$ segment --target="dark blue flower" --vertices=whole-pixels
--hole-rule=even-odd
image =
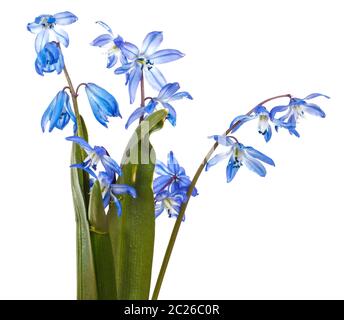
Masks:
[[[170,151],[167,158],[167,165],[157,160],[155,167],[155,171],[159,176],[154,180],[153,185],[154,194],[158,194],[164,191],[168,191],[172,193],[181,192],[187,192],[191,182],[190,178],[186,174],[184,168],[180,166],[172,151]],[[196,196],[198,193],[195,187],[191,195]]]
[[[288,129],[290,133],[300,138],[300,135],[296,129],[297,122],[300,118],[304,118],[306,113],[324,118],[326,116],[324,111],[317,105],[313,103],[307,101],[317,97],[324,97],[328,99],[330,98],[325,95],[318,93],[313,93],[302,99],[296,98],[291,98],[288,105],[274,107],[270,112],[270,118],[275,124],[276,132],[279,126],[280,127]],[[284,112],[286,113],[277,119],[275,114]]]
[[[35,18],[34,22],[28,24],[27,29],[31,32],[37,35],[35,42],[35,47],[37,54],[41,51],[50,40],[50,36],[53,35],[56,40],[62,43],[67,48],[69,44],[69,38],[67,33],[62,29],[55,26],[60,25],[68,25],[73,23],[79,19],[76,16],[70,12],[66,11],[52,15],[46,15],[48,14],[41,15]]]
[[[245,123],[251,120],[257,119],[258,117],[258,132],[264,136],[266,143],[270,140],[272,135],[272,131],[270,123],[269,124],[270,116],[269,111],[263,106],[259,105],[255,107],[250,115],[241,115],[234,118],[230,125],[230,129],[231,128],[235,125],[234,124],[238,122],[238,124],[230,131],[233,133],[237,130]]]
[[[125,126],[127,129],[131,123],[140,118],[145,116],[145,114],[149,115],[155,111],[158,104],[161,104],[164,108],[168,110],[168,114],[167,118],[174,127],[176,124],[176,111],[169,102],[174,101],[184,98],[193,99],[191,95],[187,92],[177,92],[180,88],[179,84],[176,82],[174,83],[169,83],[162,87],[157,97],[151,98],[147,106],[137,108],[130,116]]]
[[[155,200],[155,215],[156,219],[165,209],[170,217],[174,217],[177,218],[179,214],[182,203],[186,201],[186,193],[184,192],[174,192],[170,193],[169,191],[164,191],[156,195]],[[183,222],[185,219],[185,214],[183,217]]]
[[[258,151],[252,147],[247,147],[242,144],[238,142],[233,142],[231,137],[215,135],[215,136],[210,137],[215,139],[219,144],[230,147],[230,150],[224,153],[218,154],[209,160],[206,165],[206,172],[212,166],[216,164],[220,161],[226,158],[230,158],[229,159],[226,170],[227,182],[231,182],[235,176],[239,169],[243,164],[249,169],[256,173],[260,176],[264,177],[266,174],[266,170],[260,161],[270,165],[275,166],[273,160],[262,153]]]
[[[107,68],[112,68],[117,62],[119,57],[122,64],[126,64],[128,62],[125,56],[123,55],[121,50],[123,46],[124,42],[122,37],[118,35],[116,37],[113,33],[110,27],[105,23],[101,21],[97,21],[97,23],[106,29],[109,34],[103,34],[99,36],[91,42],[91,45],[103,48],[106,48],[107,52]]]
[[[35,62],[35,66],[37,73],[43,76],[45,72],[46,73],[50,73],[56,71],[58,75],[59,74],[61,73],[64,67],[64,60],[60,47],[54,42],[50,42],[45,45],[45,46],[38,54]]]
[[[121,175],[122,173],[121,169],[117,162],[109,156],[109,154],[105,148],[101,146],[95,146],[93,149],[83,138],[76,136],[66,137],[66,140],[71,141],[80,145],[80,147],[84,149],[87,154],[87,156],[82,163],[78,164],[72,164],[70,167],[83,169],[96,179],[98,178],[94,171],[97,170],[98,163],[101,162],[104,168],[109,176],[116,174]]]
[[[148,33],[143,42],[141,52],[136,45],[126,42],[125,42],[121,48],[122,52],[130,62],[123,65],[115,70],[115,74],[124,74],[129,72],[129,89],[130,103],[134,102],[138,86],[143,74],[148,82],[154,89],[159,90],[166,84],[165,78],[156,66],[157,65],[173,61],[181,58],[185,55],[177,50],[169,49],[157,50],[163,40],[163,36],[162,32],[153,31],[153,32]]]
[[[49,105],[42,117],[41,122],[41,128],[44,133],[46,126],[48,122],[50,122],[49,129],[49,133],[55,128],[62,130],[68,123],[71,118],[75,125],[76,123],[76,119],[74,114],[71,108],[69,96],[65,91],[60,91],[55,97]]]
[[[136,191],[133,187],[127,185],[119,184],[114,183],[114,174],[110,175],[106,172],[99,172],[98,179],[101,187],[104,209],[109,205],[111,199],[113,200],[115,205],[116,205],[118,217],[122,215],[122,209],[121,204],[119,200],[115,195],[128,194],[134,198],[138,197],[137,196]]]
[[[107,127],[108,117],[121,117],[118,104],[116,100],[109,92],[93,83],[87,83],[85,86],[86,93],[94,115],[98,122],[102,124],[103,126]]]

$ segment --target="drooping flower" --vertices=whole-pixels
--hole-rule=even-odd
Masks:
[[[111,199],[113,200],[115,205],[116,205],[118,217],[122,215],[122,209],[121,204],[119,200],[116,195],[124,194],[128,194],[134,198],[138,197],[137,196],[136,191],[133,187],[126,185],[113,183],[114,179],[114,174],[109,174],[106,172],[99,172],[98,178],[100,185],[102,193],[104,209],[109,205]]]
[[[184,168],[180,166],[172,151],[170,151],[167,158],[167,166],[162,162],[158,160],[156,162],[155,171],[159,176],[154,180],[153,185],[153,190],[156,195],[164,191],[169,191],[170,193],[187,192],[191,182],[190,178],[186,174]],[[194,196],[198,195],[197,189],[194,187],[192,194]]]
[[[180,192],[174,192],[170,193],[169,191],[164,191],[156,195],[155,200],[155,216],[156,218],[161,215],[161,214],[165,209],[170,217],[174,217],[177,218],[179,214],[182,203],[185,202],[186,198],[186,193]],[[185,214],[183,217],[183,222],[185,219]]]
[[[97,179],[97,174],[93,171],[97,170],[98,163],[101,162],[105,170],[109,176],[116,174],[121,175],[122,172],[120,167],[115,160],[111,158],[109,154],[105,148],[101,146],[96,146],[95,145],[93,149],[83,138],[76,136],[71,136],[66,138],[66,140],[79,144],[80,147],[84,149],[87,154],[87,156],[82,163],[78,164],[72,164],[71,167],[74,168],[79,168],[84,170],[90,174],[93,178]]]
[[[44,47],[38,54],[35,63],[35,68],[37,73],[42,76],[46,73],[50,73],[56,71],[58,75],[61,73],[64,67],[64,59],[60,47],[54,42],[48,42]]]
[[[102,26],[109,34],[103,34],[99,36],[91,42],[91,45],[103,48],[105,48],[107,52],[107,68],[111,68],[116,65],[119,57],[122,64],[126,64],[128,62],[126,58],[122,53],[121,49],[122,49],[124,43],[123,38],[119,35],[115,36],[111,28],[105,23],[101,21],[97,21],[96,23]]]
[[[230,158],[229,159],[226,170],[227,182],[231,182],[235,176],[239,169],[243,164],[249,169],[256,173],[260,176],[264,177],[266,175],[266,171],[265,167],[260,163],[263,162],[270,165],[275,166],[275,165],[272,159],[257,150],[252,147],[247,147],[242,144],[238,142],[233,142],[232,138],[227,136],[222,136],[216,135],[211,137],[220,144],[229,147],[229,151],[222,153],[216,155],[207,162],[206,167],[206,171],[220,161],[226,158]]]
[[[62,130],[68,123],[71,118],[75,125],[76,123],[76,119],[74,114],[71,108],[69,95],[64,91],[59,91],[57,95],[53,99],[44,113],[41,120],[41,128],[44,133],[48,122],[50,122],[49,129],[49,133],[55,128]]]
[[[187,92],[183,91],[184,92],[177,92],[180,88],[179,84],[176,82],[174,83],[169,83],[162,87],[157,97],[151,98],[147,106],[137,108],[130,116],[125,126],[127,129],[131,123],[132,123],[136,120],[152,113],[156,110],[156,107],[160,104],[168,110],[168,114],[167,118],[174,127],[176,124],[176,112],[170,102],[182,99],[182,98],[193,99],[191,95]]]
[[[300,118],[304,118],[306,113],[324,118],[326,116],[324,111],[317,105],[307,101],[319,97],[324,97],[328,99],[331,98],[326,95],[318,93],[313,93],[302,99],[298,98],[291,98],[288,105],[274,107],[270,112],[270,118],[276,125],[275,127],[277,132],[278,127],[282,127],[288,129],[290,133],[296,135],[294,136],[300,137],[300,135],[296,129],[296,126]],[[276,118],[276,114],[284,112],[286,113],[279,118]]]
[[[103,126],[107,127],[108,117],[121,117],[118,104],[116,100],[109,92],[104,89],[93,83],[87,83],[85,86],[85,90],[90,104],[94,115],[98,122],[102,124]]]
[[[54,15],[50,15],[44,14],[39,16],[35,18],[34,22],[28,23],[27,28],[31,33],[37,34],[35,42],[35,47],[37,54],[41,51],[50,40],[50,37],[53,36],[57,41],[62,43],[67,48],[69,44],[69,38],[67,33],[62,29],[55,26],[64,25],[68,25],[74,23],[79,19],[75,15],[70,12],[66,11],[65,12],[61,12]]]
[[[257,119],[258,117],[258,132],[264,136],[266,143],[270,140],[272,135],[272,131],[270,123],[269,124],[270,119],[270,115],[269,111],[263,106],[259,105],[255,107],[250,115],[241,115],[234,118],[230,125],[230,128],[234,128],[230,131],[233,133],[237,130],[245,123],[251,120]],[[239,123],[236,125],[234,124]]]
[[[130,62],[123,65],[115,70],[115,74],[120,74],[129,73],[128,85],[129,89],[130,103],[134,103],[139,82],[144,75],[149,84],[156,90],[160,90],[166,83],[165,78],[156,65],[170,62],[181,58],[185,55],[178,50],[170,49],[157,50],[163,40],[163,36],[162,32],[153,31],[153,32],[148,33],[143,42],[141,51],[134,44],[127,42],[123,43],[122,52]]]

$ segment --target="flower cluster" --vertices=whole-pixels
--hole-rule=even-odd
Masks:
[[[121,204],[115,195],[122,194],[128,194],[135,198],[136,197],[136,193],[135,189],[129,186],[120,184],[116,184],[116,178],[122,175],[122,170],[115,160],[111,158],[109,154],[105,148],[101,146],[94,146],[93,148],[82,138],[76,136],[66,137],[66,140],[76,143],[86,152],[87,156],[82,163],[74,164],[71,165],[72,168],[78,168],[86,171],[90,176],[99,181],[101,187],[104,209],[108,206],[111,198],[113,200],[117,208],[117,214],[121,216],[122,211]],[[99,163],[101,163],[105,171],[101,171],[97,173],[97,168]]]
[[[289,104],[273,107],[269,112],[262,103],[252,109],[250,113],[245,115],[241,115],[234,118],[229,127],[228,132],[234,133],[245,123],[252,120],[258,119],[258,130],[259,134],[263,135],[266,142],[270,141],[272,134],[271,125],[275,126],[275,130],[278,131],[278,128],[284,128],[288,130],[290,134],[301,137],[296,128],[300,118],[304,118],[306,113],[324,118],[326,113],[317,105],[308,101],[320,96],[329,99],[328,96],[318,93],[313,93],[302,99],[294,97],[290,97]],[[263,177],[266,175],[266,169],[261,162],[274,166],[273,160],[252,147],[247,147],[237,141],[237,139],[231,136],[221,135],[210,136],[219,144],[230,148],[228,151],[216,155],[207,162],[206,167],[206,171],[214,165],[225,158],[229,158],[226,170],[227,182],[231,182],[240,168],[243,164],[249,169]],[[282,113],[278,118],[276,115]]]
[[[182,203],[187,200],[187,193],[191,183],[191,179],[187,176],[184,168],[180,166],[172,151],[170,151],[167,158],[167,165],[160,161],[156,161],[155,172],[158,176],[153,182],[153,189],[155,196],[155,214],[157,218],[164,210],[167,210],[169,217],[177,217],[179,213]],[[195,187],[192,192],[192,196],[197,196],[198,192]]]
[[[130,102],[134,104],[139,83],[143,83],[145,78],[150,85],[159,94],[155,97],[149,97],[147,105],[138,107],[129,117],[125,127],[128,128],[135,120],[139,119],[143,120],[146,116],[154,112],[159,104],[168,111],[168,120],[174,127],[176,124],[176,112],[170,102],[184,98],[192,99],[191,95],[187,92],[176,92],[181,88],[178,82],[169,83],[167,82],[164,76],[158,68],[157,65],[174,61],[181,58],[185,55],[176,49],[166,49],[158,50],[159,47],[163,40],[163,33],[156,31],[148,33],[142,43],[141,50],[135,45],[126,41],[119,35],[115,35],[110,27],[102,21],[96,22],[107,30],[107,34],[102,34],[92,41],[91,45],[107,49],[107,68],[113,68],[119,59],[122,65],[114,70],[115,74],[125,74],[129,92]]]

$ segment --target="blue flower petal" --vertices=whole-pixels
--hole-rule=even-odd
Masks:
[[[130,60],[133,60],[137,58],[139,54],[139,49],[133,44],[128,42],[124,42],[122,47],[121,48],[122,53]]]
[[[211,167],[215,165],[219,162],[230,156],[232,151],[227,151],[229,152],[220,153],[216,155],[208,161],[206,165],[205,169],[207,172],[210,168]]]
[[[130,115],[125,126],[126,129],[135,121],[144,115],[145,111],[145,107],[139,107]]]
[[[37,53],[40,53],[44,48],[44,47],[49,40],[49,34],[48,30],[44,29],[42,31],[37,34],[35,41],[35,49]]]
[[[111,52],[112,53],[108,54],[107,64],[107,68],[111,68],[116,64],[118,59],[116,55],[117,54],[115,54]]]
[[[270,119],[273,120],[274,120],[276,113],[283,112],[289,109],[290,108],[289,105],[284,105],[286,106],[277,106],[271,109],[270,114]]]
[[[28,23],[27,26],[27,30],[35,34],[36,34],[42,31],[43,27],[42,24],[39,24],[35,22],[31,22],[33,23]]]
[[[90,175],[96,179],[97,179],[97,177],[94,171],[93,171],[87,166],[86,166],[82,163],[80,164],[74,164],[70,165],[71,168],[75,168],[84,170],[85,171],[90,174]]]
[[[315,116],[319,116],[323,118],[327,117],[326,116],[325,112],[317,105],[312,103],[308,103],[304,105],[303,104],[304,111],[310,114]]]
[[[171,175],[171,172],[166,165],[162,162],[158,160],[156,160],[155,167],[155,173],[159,175]]]
[[[131,62],[129,63],[123,64],[123,65],[115,70],[114,73],[118,75],[121,74],[127,73],[130,69],[134,67],[135,63]]]
[[[45,112],[44,113],[41,120],[41,127],[43,132],[45,132],[45,128],[48,122],[51,118],[53,111],[55,107],[58,95],[56,95],[49,105]]]
[[[148,57],[153,53],[154,53],[159,46],[163,40],[163,36],[162,32],[153,31],[153,32],[148,33],[145,38],[142,45],[142,51],[141,49],[142,54]]]
[[[233,144],[233,142],[231,138],[226,136],[220,135],[215,135],[207,137],[213,139],[221,145],[228,146],[232,146]]]
[[[127,185],[119,184],[115,184],[111,185],[111,192],[115,194],[129,194],[131,197],[136,198],[137,196],[136,190],[132,187]]]
[[[180,169],[180,165],[179,165],[178,161],[174,155],[173,151],[171,151],[168,153],[167,160],[167,167],[173,175],[177,175],[178,174]]]
[[[97,21],[96,23],[103,27],[104,28],[111,34],[113,35],[112,29],[104,22],[102,21]]]
[[[187,92],[179,92],[175,94],[170,98],[170,102],[171,101],[179,100],[185,98],[192,100],[193,100],[193,97]]]
[[[272,136],[272,130],[270,124],[269,124],[267,129],[264,134],[264,138],[266,142],[269,142]]]
[[[71,136],[66,138],[67,141],[71,141],[78,144],[88,153],[90,153],[94,151],[92,147],[82,138],[77,136]]]
[[[167,119],[173,126],[176,126],[176,115],[177,117],[175,109],[170,104],[166,102],[163,102],[162,105],[168,110],[168,114]]]
[[[66,47],[68,47],[69,43],[69,37],[67,33],[68,32],[66,32],[62,29],[55,28],[53,29],[55,33],[57,38],[59,41],[60,42]]]
[[[113,200],[117,210],[117,213],[118,217],[121,217],[122,213],[122,209],[120,201],[117,199],[115,195],[111,193],[111,196]]]
[[[249,157],[245,157],[243,158],[243,162],[247,167],[247,168],[256,173],[260,176],[264,177],[266,174],[266,170],[264,166],[257,160],[253,158]]]
[[[114,172],[118,174],[120,176],[122,175],[122,171],[120,167],[116,162],[116,161],[109,156],[105,155],[101,157],[101,161],[108,175],[112,175]]]
[[[54,17],[56,20],[56,24],[63,25],[68,25],[73,23],[77,21],[78,19],[75,15],[70,12],[66,11],[65,12],[61,12],[54,15]]]
[[[109,205],[111,197],[110,194],[109,190],[105,195],[103,199],[103,207],[106,208],[107,208],[108,204]]]
[[[157,51],[151,55],[150,55],[149,59],[155,64],[161,64],[166,63],[177,60],[185,56],[186,55],[177,50],[171,49],[163,49],[165,50],[161,50]]]
[[[240,167],[231,159],[228,164],[226,168],[227,183],[231,182],[234,178],[238,171]]]
[[[235,132],[245,123],[256,118],[258,116],[256,115],[242,115],[235,117],[232,121],[229,127],[229,128],[233,128],[231,131],[231,133],[233,133]],[[236,124],[234,123],[238,123],[234,128],[233,127]]]
[[[130,103],[132,104],[135,100],[137,89],[142,77],[142,70],[141,68],[137,63],[135,67],[130,73],[129,84],[129,89]]]
[[[171,184],[173,180],[171,176],[163,175],[162,175],[153,180],[153,189],[154,193],[159,193],[163,191]]]
[[[156,218],[161,215],[161,214],[164,210],[164,206],[163,206],[162,202],[158,202],[160,203],[156,203],[155,208],[155,218]]]
[[[113,36],[108,34],[103,34],[99,36],[90,43],[90,45],[95,46],[102,47],[108,44],[113,42]]]
[[[145,111],[149,114],[151,114],[155,109],[158,103],[159,102],[155,99],[150,99],[150,100],[146,107],[145,106]]]
[[[162,87],[159,93],[157,98],[160,100],[164,100],[168,101],[174,93],[175,94],[180,88],[179,83],[175,82],[173,83],[169,83]]]
[[[318,93],[313,93],[309,95],[304,98],[303,100],[307,100],[312,99],[318,97],[324,97],[328,99],[330,99],[330,97],[326,95]]]
[[[166,84],[166,80],[165,78],[158,68],[153,66],[153,67],[149,69],[145,69],[145,76],[148,82],[155,90],[160,91],[161,88]]]
[[[273,160],[264,154],[257,150],[252,147],[245,147],[244,149],[249,155],[250,156],[266,163],[270,165],[275,166],[275,164]]]
[[[86,91],[91,108],[94,115],[97,121],[107,128],[107,122],[108,122],[107,118],[97,100],[95,99],[93,94],[89,92]]]
[[[53,130],[57,123],[61,115],[65,101],[66,97],[65,98],[66,93],[62,91],[60,91],[57,96],[57,98],[55,106],[51,115],[49,130],[50,133]]]

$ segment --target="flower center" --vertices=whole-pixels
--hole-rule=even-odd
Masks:
[[[154,63],[150,61],[150,60],[143,57],[141,57],[137,59],[136,62],[142,65],[142,69],[143,68],[146,66],[149,71],[152,67],[153,67]]]
[[[41,24],[45,29],[50,29],[54,28],[56,20],[53,16],[46,16],[44,17],[37,17],[35,20],[35,21],[37,24]]]
[[[300,118],[299,117],[303,118],[304,116],[304,110],[302,106],[300,105],[295,105],[293,108],[296,115],[296,118]]]
[[[268,128],[268,123],[269,117],[265,114],[261,114],[260,116],[259,114],[258,131],[259,133],[264,134]]]

